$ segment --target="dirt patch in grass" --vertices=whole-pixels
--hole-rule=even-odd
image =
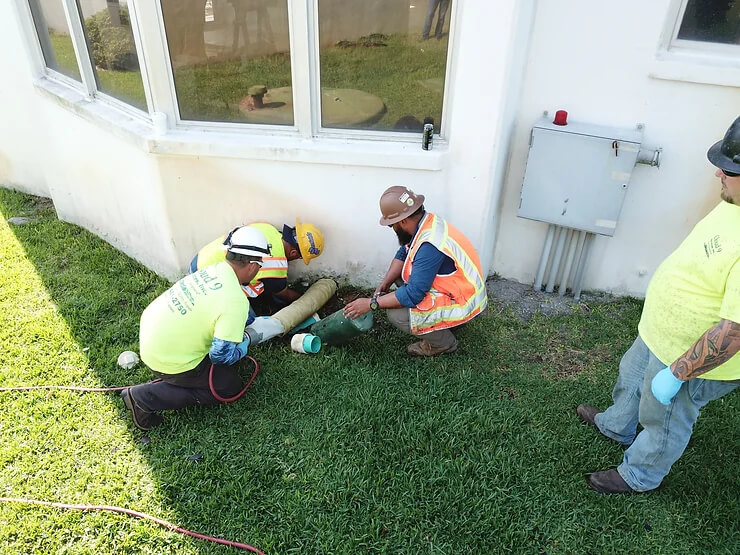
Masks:
[[[583,292],[580,301],[576,301],[570,294],[559,296],[557,292],[549,293],[534,290],[531,284],[523,284],[518,282],[497,277],[487,279],[487,287],[491,301],[491,310],[498,306],[500,310],[510,307],[521,320],[528,321],[533,315],[538,313],[548,316],[554,316],[570,314],[576,311],[587,313],[591,311],[589,304],[610,302],[617,298],[606,293],[594,292]]]
[[[569,344],[562,335],[548,338],[544,352],[531,356],[529,360],[543,365],[542,373],[545,378],[567,379],[576,377],[582,373],[590,371],[596,366],[610,360],[609,348],[605,345],[598,345],[594,348],[581,349]]]
[[[324,318],[343,308],[348,303],[358,298],[364,297],[368,297],[372,295],[372,291],[367,290],[354,287],[342,286],[318,312],[319,316]]]
[[[496,398],[499,400],[515,400],[518,395],[517,391],[510,387],[503,387],[499,393]]]

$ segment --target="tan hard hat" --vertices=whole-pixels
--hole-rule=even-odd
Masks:
[[[391,186],[382,195],[379,203],[382,216],[379,221],[380,225],[388,226],[396,223],[406,218],[418,210],[423,204],[425,198],[424,195],[418,195],[406,187],[400,186]]]

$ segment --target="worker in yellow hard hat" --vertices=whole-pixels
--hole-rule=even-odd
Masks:
[[[259,272],[249,284],[242,286],[257,314],[268,314],[292,302],[300,297],[300,293],[288,287],[288,262],[301,258],[306,265],[324,251],[324,237],[316,226],[296,220],[295,227],[283,225],[282,232],[270,224],[262,222],[251,223],[246,225],[256,228],[264,234],[271,249],[271,255],[263,258],[263,264]],[[225,254],[223,248],[225,236],[221,236],[205,246],[195,255],[190,264],[190,273],[224,260]]]

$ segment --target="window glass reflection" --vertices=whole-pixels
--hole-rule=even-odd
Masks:
[[[64,75],[81,82],[81,77],[68,25],[61,0],[30,0],[29,4],[45,62],[46,66]]]
[[[681,39],[716,43],[735,44],[740,44],[740,3],[733,0],[689,0],[687,5],[677,38]]]
[[[425,120],[433,120],[437,134],[442,113],[444,84],[446,67],[451,0],[411,0],[404,2],[393,0],[319,0],[319,18],[322,126],[332,128],[346,128],[421,132]]]
[[[293,115],[287,0],[162,0],[162,8],[181,119],[187,120],[292,125],[294,120]]]
[[[90,57],[94,66],[98,89],[107,94],[146,111],[147,107],[143,84],[129,15],[128,0],[78,0]]]

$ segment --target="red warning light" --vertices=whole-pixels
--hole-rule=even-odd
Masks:
[[[558,110],[555,115],[555,119],[553,120],[553,124],[561,126],[563,126],[567,125],[567,118],[568,114],[567,111],[563,110]]]

